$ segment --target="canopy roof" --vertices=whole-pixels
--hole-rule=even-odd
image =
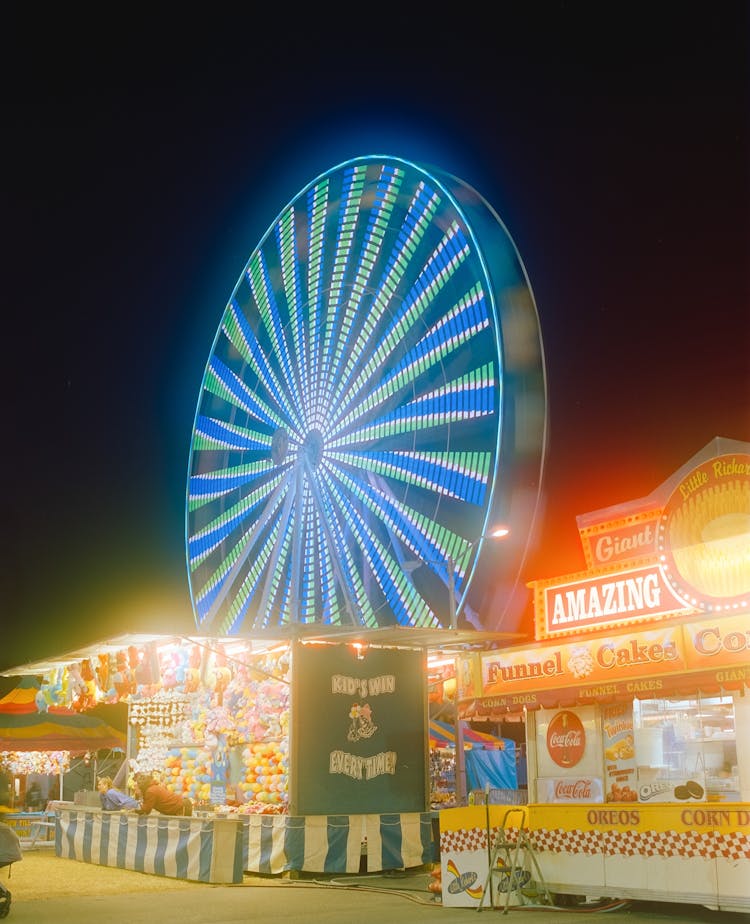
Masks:
[[[524,634],[503,632],[484,632],[471,629],[439,629],[396,626],[375,629],[308,626],[296,625],[277,627],[271,632],[258,632],[245,636],[215,637],[154,634],[126,634],[97,641],[77,649],[0,670],[0,677],[44,675],[73,663],[107,654],[113,654],[133,646],[139,647],[150,644],[189,643],[234,645],[250,642],[254,651],[259,652],[275,647],[281,643],[294,641],[351,644],[357,642],[373,647],[422,648],[432,652],[444,652],[450,655],[472,649],[482,649],[525,639]]]
[[[436,719],[430,719],[429,726],[430,745],[434,747],[455,747],[455,727],[451,724],[442,722]],[[477,731],[471,728],[465,721],[462,726],[462,733],[465,746],[477,746],[494,747],[502,749],[505,745],[502,739],[487,733]]]
[[[41,686],[38,678],[27,676],[0,701],[0,751],[67,751],[79,753],[107,748],[126,748],[126,735],[95,716],[80,714],[62,707],[51,707],[46,711],[39,711],[36,700]]]

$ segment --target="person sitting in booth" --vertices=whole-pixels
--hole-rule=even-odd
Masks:
[[[135,779],[136,791],[142,801],[138,813],[146,815],[154,811],[161,814],[175,816],[191,816],[193,812],[192,800],[170,790],[166,786],[159,782],[149,773],[139,773]]]
[[[97,787],[100,797],[102,809],[106,811],[139,810],[140,804],[136,799],[116,788],[111,778],[107,776],[101,776],[97,782]]]
[[[36,812],[41,811],[44,806],[44,802],[40,786],[37,781],[32,781],[27,788],[25,798],[26,806],[26,810],[30,812]]]

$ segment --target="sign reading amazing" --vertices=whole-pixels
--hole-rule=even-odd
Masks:
[[[686,609],[686,605],[671,591],[658,564],[630,571],[604,575],[545,588],[544,595],[545,628],[542,634],[548,637],[579,632],[584,628],[597,628],[615,623],[626,624]]]

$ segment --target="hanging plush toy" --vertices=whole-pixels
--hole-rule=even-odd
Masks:
[[[39,689],[35,696],[35,703],[37,712],[42,713],[46,713],[48,709],[48,703],[43,690]]]
[[[82,700],[77,708],[80,711],[91,708],[96,704],[96,683],[94,669],[90,660],[86,658],[81,664],[80,675],[85,685],[85,689],[82,695]]]
[[[109,654],[99,654],[96,669],[95,671],[97,684],[100,691],[104,693],[108,690],[110,685],[109,676]]]
[[[68,707],[71,701],[70,678],[70,672],[68,667],[62,669],[61,674],[61,688],[59,698],[60,705]]]
[[[183,648],[179,648],[174,657],[176,662],[175,673],[176,681],[177,685],[180,689],[184,689],[186,678],[186,673],[188,666],[188,652]]]
[[[126,698],[130,692],[129,669],[127,657],[125,651],[119,651],[115,658],[115,669],[112,678],[115,689],[119,698],[122,699]]]
[[[192,693],[198,691],[200,684],[200,672],[198,668],[189,667],[186,671],[184,689],[186,693]]]
[[[72,663],[68,667],[71,702],[74,708],[78,709],[79,703],[82,703],[87,693],[87,688],[85,682],[82,677],[80,666],[76,663]]]
[[[173,689],[177,684],[177,680],[176,671],[177,667],[176,658],[171,654],[166,654],[161,658],[160,667],[161,682],[164,689]]]

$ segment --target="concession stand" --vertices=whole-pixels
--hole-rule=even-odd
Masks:
[[[677,901],[742,913],[750,910],[750,468],[750,444],[716,438],[648,497],[577,517],[587,568],[584,572],[533,582],[536,643],[460,655],[459,712],[466,720],[496,722],[514,714],[526,722],[529,801],[521,817],[545,886],[563,903],[590,897]],[[444,904],[479,906],[489,863],[489,848],[507,817],[504,806],[468,807],[441,811],[441,860]]]

